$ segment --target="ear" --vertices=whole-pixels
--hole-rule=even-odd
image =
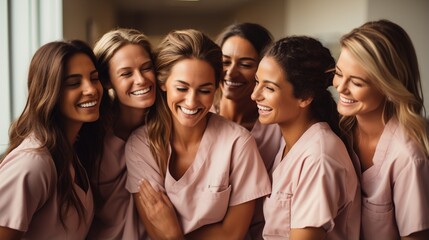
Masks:
[[[165,92],[166,92],[166,89],[165,84],[161,84],[163,85],[160,85],[160,89]]]
[[[299,105],[301,108],[305,108],[311,104],[313,100],[313,97],[309,97],[305,99],[300,99],[299,101]]]

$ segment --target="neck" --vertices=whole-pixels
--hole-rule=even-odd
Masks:
[[[385,125],[382,120],[382,116],[380,115],[370,115],[366,116],[356,116],[357,123],[356,126],[355,131],[357,131],[360,136],[363,137],[370,139],[378,138],[382,133],[384,129]]]
[[[253,126],[256,121],[258,117],[258,111],[256,103],[249,98],[249,100],[244,100],[239,102],[228,99],[223,97],[220,102],[220,110],[219,114],[227,119],[242,125],[249,124]]]
[[[289,122],[279,123],[284,141],[286,142],[286,146],[283,153],[283,158],[299,139],[311,126],[317,122],[318,122],[316,119],[312,118],[308,115],[302,115],[304,116],[300,116],[293,121]]]
[[[117,114],[117,117],[114,122],[113,130],[115,135],[120,138],[126,141],[129,136],[133,130],[140,126],[144,124],[145,118],[146,109],[140,109],[125,107],[121,105]]]
[[[82,123],[79,123],[77,124],[72,125],[72,124],[63,127],[66,129],[66,136],[68,141],[71,146],[73,146],[75,142],[79,132],[83,124]]]
[[[185,127],[180,124],[181,123],[175,122],[173,119],[173,136],[172,140],[174,146],[180,146],[184,149],[188,149],[191,148],[200,142],[203,136],[207,126],[209,119],[209,115],[208,115],[203,119],[201,119],[199,123],[196,126],[192,127]]]

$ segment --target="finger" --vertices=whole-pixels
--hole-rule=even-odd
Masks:
[[[172,209],[174,209],[174,207],[166,194],[162,193],[161,192],[162,199],[167,206]]]
[[[148,185],[151,185],[145,180],[143,180],[139,187],[140,189],[140,197],[141,195],[143,202],[144,200],[146,204],[152,204],[152,205],[156,203],[156,199],[149,193]]]
[[[152,186],[149,181],[148,181],[144,179],[142,183],[143,184],[145,188],[145,192],[149,195],[150,195],[151,198],[155,199],[155,201],[157,201],[161,200],[160,192],[156,191]]]

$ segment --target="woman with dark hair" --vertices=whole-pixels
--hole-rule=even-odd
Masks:
[[[340,123],[341,128],[349,139],[357,160],[362,190],[362,239],[429,239],[429,159],[429,142],[424,114],[423,97],[417,58],[411,39],[403,28],[387,19],[368,22],[346,34],[340,40],[342,49],[336,67],[334,85],[339,93],[338,110],[342,116]]]
[[[256,102],[259,110],[259,121],[263,124],[278,124],[284,140],[276,157],[270,174],[272,181],[272,194],[265,199],[263,209],[266,223],[263,232],[264,239],[297,239],[301,240],[312,239],[359,239],[360,207],[360,191],[355,171],[344,143],[341,139],[338,125],[339,117],[335,102],[327,88],[332,84],[335,62],[328,49],[315,39],[302,36],[294,36],[278,40],[267,52],[259,65],[256,75],[256,86],[251,98]]]
[[[156,103],[158,119],[152,117],[146,125],[135,130],[129,138],[126,147],[125,154],[128,171],[127,188],[134,196],[140,216],[148,232],[152,239],[183,239],[185,234],[186,239],[243,239],[248,231],[255,205],[255,200],[270,193],[269,179],[254,140],[246,129],[209,111],[213,103],[214,94],[222,76],[222,53],[220,48],[204,34],[198,31],[190,29],[170,32],[160,45],[156,57],[156,68],[158,76],[158,85],[162,90],[161,101]]]
[[[30,64],[28,79],[28,99],[22,114],[11,126],[9,146],[0,164],[0,190],[1,194],[0,209],[0,239],[85,239],[93,217],[93,198],[85,166],[90,166],[100,155],[102,151],[103,127],[98,119],[101,113],[103,89],[98,76],[97,61],[90,47],[85,43],[76,40],[68,42],[61,41],[48,43],[37,50]]]

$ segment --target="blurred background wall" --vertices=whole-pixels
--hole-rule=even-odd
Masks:
[[[26,86],[28,65],[32,55],[38,47],[49,41],[61,39],[82,39],[93,45],[102,34],[114,28],[121,27],[135,28],[147,34],[154,45],[158,44],[167,32],[174,29],[193,28],[201,30],[214,39],[223,28],[232,23],[241,22],[253,22],[261,24],[271,31],[275,39],[290,35],[307,35],[317,38],[330,48],[336,58],[339,53],[338,40],[340,36],[369,20],[388,19],[401,25],[409,34],[415,46],[417,52],[425,97],[425,106],[429,111],[429,49],[426,45],[429,41],[429,1],[425,0],[261,0],[188,0],[184,1],[174,0],[0,0],[0,107],[2,114],[0,118],[0,153],[6,148],[8,140],[7,134],[10,123],[21,113],[26,101]]]

